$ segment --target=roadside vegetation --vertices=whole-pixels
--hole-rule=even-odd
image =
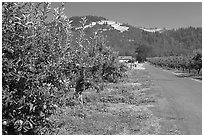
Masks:
[[[70,98],[66,99],[67,104],[63,107],[57,108],[55,113],[48,118],[53,122],[53,130],[48,134],[67,135],[116,135],[155,134],[159,134],[160,130],[160,121],[158,117],[154,116],[152,111],[150,109],[156,102],[156,95],[152,94],[152,89],[149,89],[153,86],[151,81],[149,80],[147,72],[143,70],[128,70],[127,75],[128,77],[121,81],[117,83],[108,83],[104,89],[99,93],[91,89],[84,92],[83,97],[83,105],[78,102]],[[70,97],[75,92],[69,92]]]
[[[202,51],[198,49],[199,50],[194,50],[193,54],[192,54],[188,56],[178,56],[160,57],[148,58],[148,61],[152,64],[161,67],[169,69],[176,69],[178,70],[177,73],[179,72],[188,73],[187,75],[182,75],[185,76],[202,76],[202,70],[201,72],[202,66]],[[202,77],[201,78],[202,80]]]

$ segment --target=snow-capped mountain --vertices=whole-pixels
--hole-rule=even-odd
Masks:
[[[182,53],[181,49],[187,45],[191,46],[187,43],[193,43],[193,42],[187,40],[187,42],[182,39],[181,40],[176,36],[180,36],[183,38],[180,31],[190,37],[194,37],[196,41],[195,43],[199,42],[197,47],[201,47],[202,40],[203,39],[199,37],[202,36],[202,29],[187,28],[185,29],[174,30],[163,28],[148,28],[140,26],[134,26],[127,24],[121,23],[111,20],[109,20],[103,17],[95,16],[87,15],[89,16],[78,16],[70,17],[69,20],[71,21],[72,31],[72,42],[76,45],[77,38],[80,34],[80,29],[82,29],[82,18],[86,17],[86,22],[84,26],[84,30],[86,38],[91,40],[96,34],[103,35],[106,40],[107,45],[111,46],[115,51],[119,51],[119,55],[130,55],[134,54],[135,48],[139,46],[145,46],[149,48],[151,52],[148,54],[151,56],[169,55]],[[191,32],[191,31],[196,33],[187,33],[184,31]]]
[[[100,26],[106,25],[110,27],[105,29],[102,31],[109,30],[118,30],[120,32],[124,32],[130,30],[130,28],[135,28],[142,31],[151,32],[157,32],[161,33],[169,29],[163,28],[154,28],[138,27],[134,27],[126,24],[118,23],[119,22],[109,20],[103,17],[92,16],[90,15],[88,16],[86,16],[86,17],[88,21],[84,27],[86,28],[84,29],[89,28],[91,28],[97,25],[102,25]],[[75,30],[81,29],[82,28],[79,22],[80,22],[80,21],[82,17],[71,17],[70,19],[74,21]]]

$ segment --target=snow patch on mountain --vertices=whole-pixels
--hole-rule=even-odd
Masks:
[[[164,28],[139,28],[141,29],[148,32],[157,32],[161,33],[167,29]]]
[[[84,26],[84,28],[87,28],[95,26],[96,24],[103,25],[109,25],[113,27],[115,29],[121,32],[126,31],[130,28],[125,26],[124,25],[123,27],[121,23],[118,23],[114,21],[104,20],[103,20],[96,22],[92,22],[89,24]],[[74,29],[77,29],[75,30],[82,29],[82,27],[78,27]],[[103,31],[106,31],[108,29],[103,29]],[[110,28],[109,30],[111,30]]]
[[[102,21],[96,22],[101,25],[106,24],[111,26],[115,29],[120,31],[121,32],[126,31],[130,28],[125,26],[121,26],[122,24],[121,23],[117,23],[114,21],[104,20],[100,20]]]
[[[95,23],[97,22],[92,22],[91,24],[87,25],[84,26],[84,28],[92,27],[97,24]]]

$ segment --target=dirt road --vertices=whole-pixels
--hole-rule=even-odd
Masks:
[[[161,94],[161,98],[158,102],[160,110],[159,111],[157,115],[161,117],[167,121],[163,123],[164,129],[166,125],[167,126],[170,121],[174,121],[175,125],[181,133],[179,134],[202,134],[202,83],[197,81],[195,81],[189,78],[181,78],[177,77],[172,73],[170,71],[166,71],[148,64],[149,63],[145,63],[144,66],[149,73],[156,85],[160,87]]]

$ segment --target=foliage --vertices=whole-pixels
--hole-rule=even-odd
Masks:
[[[167,32],[169,36],[173,38],[180,43],[182,43],[186,48],[191,49],[196,49],[201,47],[202,39],[202,28],[199,28],[190,27],[186,28],[180,28],[176,30],[171,30]]]
[[[193,58],[192,58],[194,66],[194,68],[195,70],[196,68],[198,75],[202,67],[202,50],[194,50],[193,54]]]
[[[99,36],[95,36],[92,41],[88,41],[85,39],[84,26],[85,18],[83,19],[82,28],[80,31],[80,36],[77,40],[77,45],[71,45],[72,33],[69,19],[64,14],[64,3],[61,7],[55,8],[53,13],[51,12],[50,3],[14,3],[8,2],[2,4],[2,119],[3,134],[52,134],[52,121],[49,120],[50,115],[54,113],[56,107],[59,107],[67,103],[65,101],[70,90],[73,86],[77,90],[77,82],[82,75],[85,83],[79,83],[79,85],[90,87],[95,87],[101,84],[104,80],[113,81],[118,80],[122,75],[122,70],[117,61],[117,54],[113,52]],[[52,19],[50,22],[47,16],[52,15]],[[85,89],[83,87],[82,93]]]
[[[134,55],[133,55],[139,63],[142,62],[146,61],[146,59],[148,55],[149,52],[151,52],[151,48],[144,44],[137,44],[135,45],[140,45],[136,48],[135,53]]]
[[[55,9],[54,16],[55,20],[51,23],[47,22],[46,19],[50,10],[50,3],[3,3],[2,26],[2,53],[2,79],[3,91],[2,95],[3,111],[2,115],[3,117],[3,134],[45,134],[51,126],[50,122],[48,118],[52,113],[55,108],[55,104],[60,102],[59,98],[63,96],[67,90],[63,90],[66,84],[62,82],[65,74],[63,72],[65,65],[68,61],[65,56],[67,55],[65,45],[67,45],[68,27],[65,23],[66,20],[62,13],[63,7]],[[67,31],[60,32],[60,28]]]
[[[190,73],[191,70],[194,69],[198,72],[196,73],[199,74],[202,67],[202,54],[201,50],[194,50],[193,54],[192,54],[189,56],[174,56],[164,57],[160,57],[148,58],[148,61],[153,64],[157,66],[164,67],[175,68],[179,69],[180,68],[182,68],[184,72],[185,69],[188,69],[189,73]]]

